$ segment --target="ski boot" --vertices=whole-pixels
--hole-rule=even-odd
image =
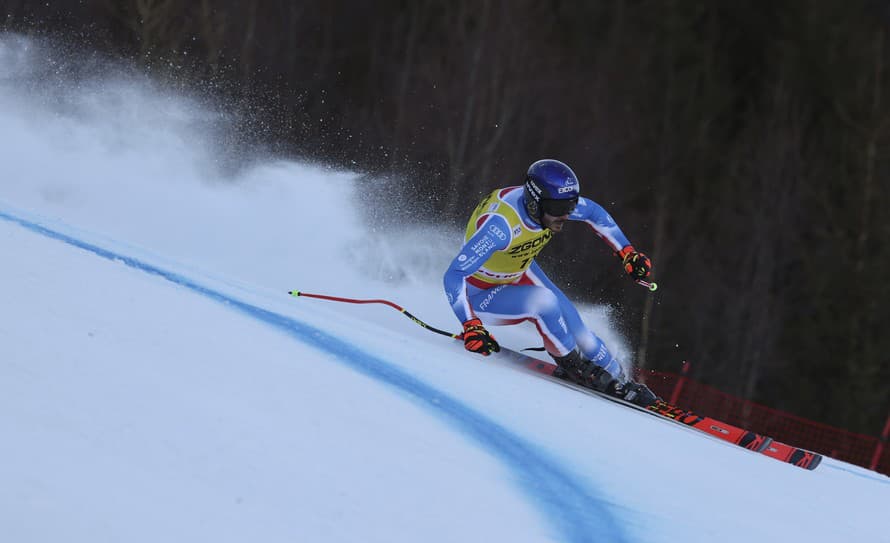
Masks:
[[[599,389],[591,385],[601,379],[601,373],[606,373],[602,368],[583,358],[576,348],[566,355],[561,357],[553,357],[557,365],[557,369],[553,373],[554,377],[558,377],[589,388]]]
[[[554,372],[554,376],[562,378],[594,390],[629,402],[642,407],[647,407],[657,402],[659,398],[644,384],[636,383],[621,376],[617,379],[603,368],[583,358],[577,350],[573,351],[562,357],[554,357],[558,367]]]
[[[609,394],[644,408],[653,405],[662,399],[657,396],[646,385],[629,380],[623,383],[616,381],[612,388],[612,392],[606,392]]]

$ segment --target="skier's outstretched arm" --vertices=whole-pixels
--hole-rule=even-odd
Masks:
[[[635,279],[645,279],[649,277],[652,266],[649,258],[643,253],[636,250],[612,217],[601,205],[585,197],[580,197],[577,206],[569,219],[582,221],[589,225],[597,235],[608,244],[622,261],[622,265],[626,273]]]

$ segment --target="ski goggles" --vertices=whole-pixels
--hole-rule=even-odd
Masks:
[[[569,215],[575,210],[579,199],[575,196],[574,198],[561,200],[551,199],[541,199],[540,203],[542,212],[547,215],[554,217]]]

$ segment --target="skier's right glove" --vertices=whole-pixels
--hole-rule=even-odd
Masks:
[[[496,340],[483,326],[479,318],[474,318],[463,323],[463,336],[465,348],[469,351],[481,354],[487,356],[492,352],[500,352],[500,347]]]
[[[636,280],[642,280],[647,279],[650,275],[650,271],[652,266],[649,258],[644,254],[635,250],[632,246],[628,245],[621,250],[618,255],[622,260],[622,264],[626,273],[632,278]]]

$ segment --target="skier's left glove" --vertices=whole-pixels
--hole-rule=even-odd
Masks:
[[[496,340],[484,327],[479,318],[473,318],[463,323],[464,330],[463,335],[466,350],[487,356],[492,352],[500,352],[500,347]]]
[[[618,255],[622,260],[623,267],[626,273],[636,280],[642,280],[648,278],[652,267],[650,259],[644,254],[635,250],[632,246],[628,245],[621,250]]]

